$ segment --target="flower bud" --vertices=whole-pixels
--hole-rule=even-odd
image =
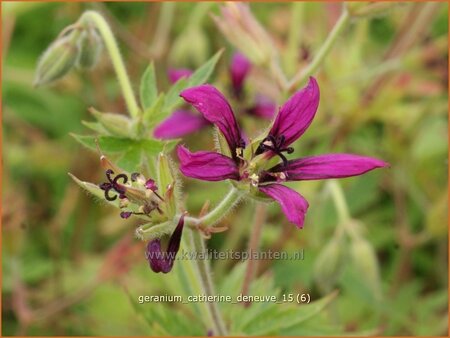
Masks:
[[[60,38],[50,45],[41,57],[38,63],[35,77],[34,86],[39,86],[51,83],[65,76],[74,66],[79,54],[79,49],[75,40],[71,34],[69,34]]]
[[[180,247],[181,240],[184,223],[184,219],[185,215],[183,214],[180,218],[176,227],[169,239],[169,240],[166,252],[161,250],[161,239],[157,238],[150,241],[147,246],[146,257],[149,263],[150,268],[157,273],[161,272],[166,273],[170,272],[172,268],[178,251]]]
[[[353,240],[350,246],[350,253],[353,263],[355,270],[365,283],[372,292],[375,299],[379,300],[381,296],[381,285],[378,262],[375,252],[371,244],[366,240],[361,238],[357,238],[359,239]]]
[[[322,292],[326,293],[332,290],[339,278],[344,265],[345,251],[342,240],[338,238],[333,238],[322,250],[319,254],[315,262],[314,269],[314,278]]]
[[[272,58],[274,53],[276,53],[276,49],[272,40],[264,29],[252,14],[248,5],[241,3],[229,3],[221,8],[221,17],[214,17],[215,22],[221,31],[232,44],[241,51],[255,64],[261,65],[267,62]]]
[[[131,128],[131,120],[126,116],[118,114],[108,113],[102,113],[93,108],[88,109],[94,116],[102,125],[107,131],[116,136],[125,137],[129,136],[129,132]]]
[[[204,33],[200,29],[196,28],[191,28],[187,30],[176,39],[173,45],[170,55],[170,59],[172,63],[177,64],[186,64],[201,65],[207,57],[209,52],[209,48],[208,41]]]
[[[77,67],[84,69],[90,69],[94,68],[98,61],[100,57],[103,45],[101,38],[95,29],[89,28],[91,29],[84,30],[80,37],[79,42],[79,48],[80,52],[77,61]]]

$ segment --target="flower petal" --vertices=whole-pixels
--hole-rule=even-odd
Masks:
[[[251,107],[246,110],[247,114],[253,115],[257,117],[267,119],[271,119],[274,117],[276,109],[276,105],[274,101],[267,97],[262,95],[256,95],[255,100],[255,104]]]
[[[184,68],[181,68],[177,69],[169,69],[168,74],[168,76],[170,83],[174,84],[175,83],[180,79],[183,78],[187,78],[191,76],[193,72],[192,70]]]
[[[251,62],[241,53],[237,52],[233,55],[230,67],[230,75],[234,93],[235,93],[236,97],[240,97],[242,90],[244,82],[251,68]]]
[[[318,85],[316,81],[313,77],[310,77],[308,85],[294,94],[280,109],[277,115],[274,123],[271,129],[270,134],[276,137],[284,135],[285,139],[284,145],[287,146],[295,141],[304,133],[311,123],[314,117],[318,107],[320,94]]]
[[[155,138],[164,139],[172,139],[182,137],[189,134],[193,133],[199,130],[208,124],[208,121],[204,119],[201,115],[184,110],[177,110],[170,116],[158,125],[154,130],[153,134]]]
[[[150,268],[155,272],[158,273],[162,271],[165,266],[164,254],[161,251],[161,243],[159,238],[151,241],[147,244],[146,257],[149,263]]]
[[[200,85],[182,91],[180,95],[184,100],[191,104],[203,115],[205,119],[217,126],[225,138],[234,157],[236,156],[236,148],[243,148],[243,140],[232,109],[224,96],[213,85]]]
[[[219,181],[229,179],[239,180],[239,171],[233,159],[218,153],[214,152],[201,151],[193,153],[183,146],[178,146],[177,151],[178,156],[181,163],[180,170],[185,176],[208,181]]]
[[[327,179],[334,178],[342,178],[360,175],[377,168],[388,166],[388,163],[374,158],[348,154],[324,154],[326,155],[312,156],[288,161],[287,169],[282,163],[269,170],[269,172],[283,172],[286,176],[286,180],[290,181],[307,180]]]
[[[305,198],[301,195],[295,191],[289,188],[279,184],[269,184],[267,185],[259,186],[259,190],[270,197],[277,201],[280,205],[282,209],[288,220],[294,224],[299,228],[303,228],[304,219],[309,205]]]

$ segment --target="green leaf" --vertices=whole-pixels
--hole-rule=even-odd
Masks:
[[[152,106],[154,101],[157,99],[157,95],[158,93],[157,88],[155,71],[153,62],[149,64],[149,65],[145,71],[141,79],[140,88],[140,99],[143,110],[145,110]]]
[[[183,102],[179,95],[181,91],[187,88],[199,85],[207,82],[209,78],[214,70],[217,63],[220,57],[224,50],[220,50],[210,59],[204,64],[200,67],[188,78],[182,78],[173,85],[166,94],[166,98],[163,110],[171,112],[175,107]]]
[[[107,135],[109,135],[109,133],[101,124],[97,122],[91,122],[82,120],[81,123],[88,128],[100,134]]]
[[[221,49],[211,58],[204,64],[195,71],[189,78],[188,87],[190,87],[200,85],[206,82],[209,78],[214,70],[217,63],[219,59],[223,52],[223,49]]]
[[[164,105],[165,101],[165,94],[163,93],[158,96],[158,98],[154,100],[152,106],[144,110],[143,119],[144,123],[148,126],[151,127],[153,126],[161,120],[165,118],[170,112],[169,111],[163,112],[162,109]]]
[[[141,147],[143,151],[145,151],[147,155],[157,156],[164,148],[165,142],[160,141],[156,140],[148,139],[140,141],[140,147]]]
[[[273,306],[269,306],[250,322],[245,324],[242,328],[242,331],[251,335],[267,335],[275,333],[281,329],[285,329],[295,325],[297,325],[311,318],[319,313],[334,299],[338,292],[334,292],[329,295],[309,304],[294,305],[288,304],[270,304]]]
[[[133,172],[138,170],[141,166],[142,156],[142,152],[141,147],[137,146],[131,146],[117,161],[117,165],[121,168],[129,172]]]
[[[168,114],[178,105],[182,104],[182,100],[179,96],[180,92],[186,88],[187,88],[189,83],[187,78],[181,78],[167,91],[163,108],[164,112]]]
[[[108,153],[119,152],[126,151],[127,149],[135,144],[134,140],[126,138],[119,138],[111,136],[97,136],[79,135],[71,133],[70,135],[74,137],[77,141],[86,147],[92,150],[96,150],[97,148],[95,140],[97,140],[100,147],[101,151]]]
[[[131,125],[131,121],[129,117],[119,114],[109,113],[105,113],[98,111],[94,108],[90,108],[89,111],[97,120],[110,135],[116,136],[120,138],[127,138],[130,133]]]

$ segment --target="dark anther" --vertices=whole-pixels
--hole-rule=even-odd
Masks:
[[[131,174],[131,181],[134,182],[135,182],[140,175],[140,173],[135,172]]]
[[[259,145],[255,153],[257,155],[261,154],[267,151],[271,151],[278,155],[282,159],[284,166],[287,166],[288,161],[286,157],[284,156],[283,152],[290,154],[295,150],[291,147],[283,147],[285,143],[285,136],[283,135],[276,137],[272,135],[268,135]]]
[[[123,184],[127,183],[128,179],[127,175],[123,174],[120,174],[113,178],[111,177],[114,173],[113,170],[109,169],[105,172],[107,178],[109,182],[105,182],[99,185],[100,188],[105,191],[105,199],[109,201],[113,201],[117,199],[117,195],[112,196],[110,195],[110,191],[112,190],[116,191],[119,195],[120,200],[121,199],[126,198],[125,194],[126,190],[125,189],[121,184]],[[121,179],[122,179],[122,183],[117,182]]]

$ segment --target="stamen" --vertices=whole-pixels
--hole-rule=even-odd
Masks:
[[[111,196],[110,197],[109,193],[113,187],[112,186],[110,187],[109,188],[105,190],[105,199],[109,201],[113,201],[117,199],[117,195]]]
[[[255,155],[261,154],[267,151],[271,151],[276,154],[282,159],[284,166],[287,166],[288,162],[287,158],[281,153],[285,152],[289,154],[293,153],[294,149],[291,147],[284,148],[283,146],[286,140],[285,136],[283,135],[276,137],[272,135],[268,135],[265,139],[263,139],[256,150]]]

